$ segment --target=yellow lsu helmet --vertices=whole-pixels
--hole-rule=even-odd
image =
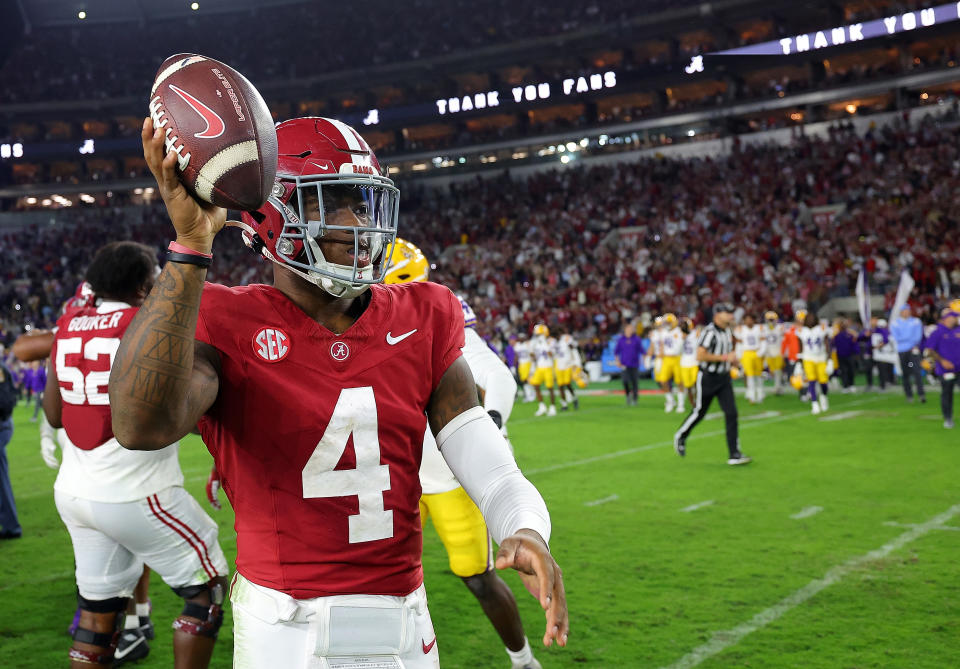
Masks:
[[[960,313],[960,299],[955,299],[949,303],[949,310]]]
[[[803,376],[796,374],[790,377],[790,383],[793,388],[798,391],[802,389],[804,384]]]
[[[679,321],[676,315],[672,313],[665,313],[662,318],[664,323],[670,327],[676,327]]]
[[[420,249],[409,241],[397,238],[393,246],[388,270],[384,278],[384,284],[400,284],[412,282],[423,282],[428,280],[430,267],[429,262]]]
[[[654,327],[659,327],[663,325],[664,321],[664,317],[662,316],[656,316],[653,322],[654,323]]]
[[[796,312],[795,316],[795,320],[801,323],[806,320],[807,315],[807,311],[805,309],[801,309]]]
[[[772,310],[769,310],[764,313],[764,320],[768,322],[776,322],[779,318],[776,312]]]
[[[533,336],[542,336],[546,337],[549,336],[549,329],[546,324],[539,323],[534,326],[533,331]]]

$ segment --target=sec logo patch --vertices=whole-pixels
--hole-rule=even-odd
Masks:
[[[267,362],[274,363],[283,360],[288,354],[290,350],[290,340],[288,336],[282,329],[273,327],[265,327],[258,331],[253,338],[253,346],[255,354],[261,359]]]

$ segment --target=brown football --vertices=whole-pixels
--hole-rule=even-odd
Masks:
[[[258,209],[265,203],[275,179],[278,156],[277,134],[270,111],[256,88],[240,73],[218,61],[196,54],[176,54],[166,59],[160,67],[152,87],[149,108],[154,126],[165,129],[165,149],[178,153],[178,170],[184,186],[199,199],[225,208],[249,211]]]

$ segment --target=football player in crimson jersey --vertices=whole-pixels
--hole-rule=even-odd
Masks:
[[[154,628],[150,618],[151,606],[149,598],[149,587],[150,569],[145,566],[141,577],[128,604],[123,633],[120,635],[115,655],[127,657],[131,660],[141,659],[140,652],[127,654],[127,649],[143,645],[148,653],[150,649],[138,638],[154,639]],[[15,357],[23,362],[46,359],[50,357],[57,328],[51,329],[33,329],[19,336],[13,344],[12,351]],[[40,418],[41,455],[46,465],[55,471],[61,466],[56,454],[59,441],[66,435],[63,429],[55,430],[43,414]],[[89,283],[82,281],[78,286],[73,297],[66,301],[61,308],[61,315],[69,310],[76,310],[95,305],[95,296]],[[68,630],[69,635],[73,636],[79,623],[82,609],[78,606]],[[118,659],[115,664],[122,664]]]
[[[489,533],[479,510],[449,469],[439,451],[432,433],[428,429],[425,434],[420,474],[421,487],[420,514],[422,524],[430,517],[447,551],[451,571],[460,577],[477,599],[505,645],[514,669],[540,669],[541,665],[533,656],[525,634],[514,597],[509,587],[494,571]],[[463,351],[482,397],[483,407],[505,434],[518,386],[510,371],[476,332],[476,315],[465,300],[459,297],[463,311],[465,344]],[[430,265],[422,251],[412,243],[398,238],[393,251],[390,266],[383,282],[388,285],[428,281]]]
[[[320,667],[375,655],[384,667],[438,668],[439,657],[422,584],[419,468],[424,434],[428,422],[446,462],[480,509],[499,546],[497,568],[515,567],[547,613],[543,643],[566,645],[568,621],[561,573],[549,550],[550,518],[540,494],[521,474],[498,428],[478,404],[475,382],[461,352],[465,329],[460,304],[450,290],[429,282],[381,287],[398,219],[398,192],[359,133],[338,121],[320,118],[295,119],[278,124],[279,160],[277,179],[267,203],[240,223],[246,243],[274,262],[274,284],[232,288],[204,283],[214,237],[225,224],[225,211],[194,201],[177,178],[175,154],[163,154],[163,132],[144,119],[144,152],[178,236],[165,268],[118,350],[110,387],[117,438],[130,449],[160,450],[198,424],[235,512],[238,545],[237,572],[232,589],[235,659],[237,666]]]
[[[154,250],[132,242],[114,242],[99,249],[86,274],[98,300],[66,310],[57,323],[43,408],[52,427],[62,428],[62,460],[54,486],[56,507],[69,532],[74,549],[80,618],[70,653],[71,667],[106,666],[145,656],[146,642],[140,633],[136,642],[117,648],[121,616],[147,562],[186,603],[182,613],[174,622],[173,644],[176,668],[208,667],[222,615],[221,608],[228,570],[217,540],[217,527],[184,488],[175,445],[156,453],[134,453],[121,448],[112,432],[107,386],[111,367],[121,338],[153,284],[158,271]]]

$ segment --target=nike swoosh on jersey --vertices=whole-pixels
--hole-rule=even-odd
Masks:
[[[424,654],[428,654],[432,649],[436,643],[437,639],[436,637],[428,644],[422,641],[422,649]]]
[[[414,329],[399,336],[394,337],[390,331],[386,335],[386,342],[391,346],[395,345],[399,343],[413,334],[418,330]]]

